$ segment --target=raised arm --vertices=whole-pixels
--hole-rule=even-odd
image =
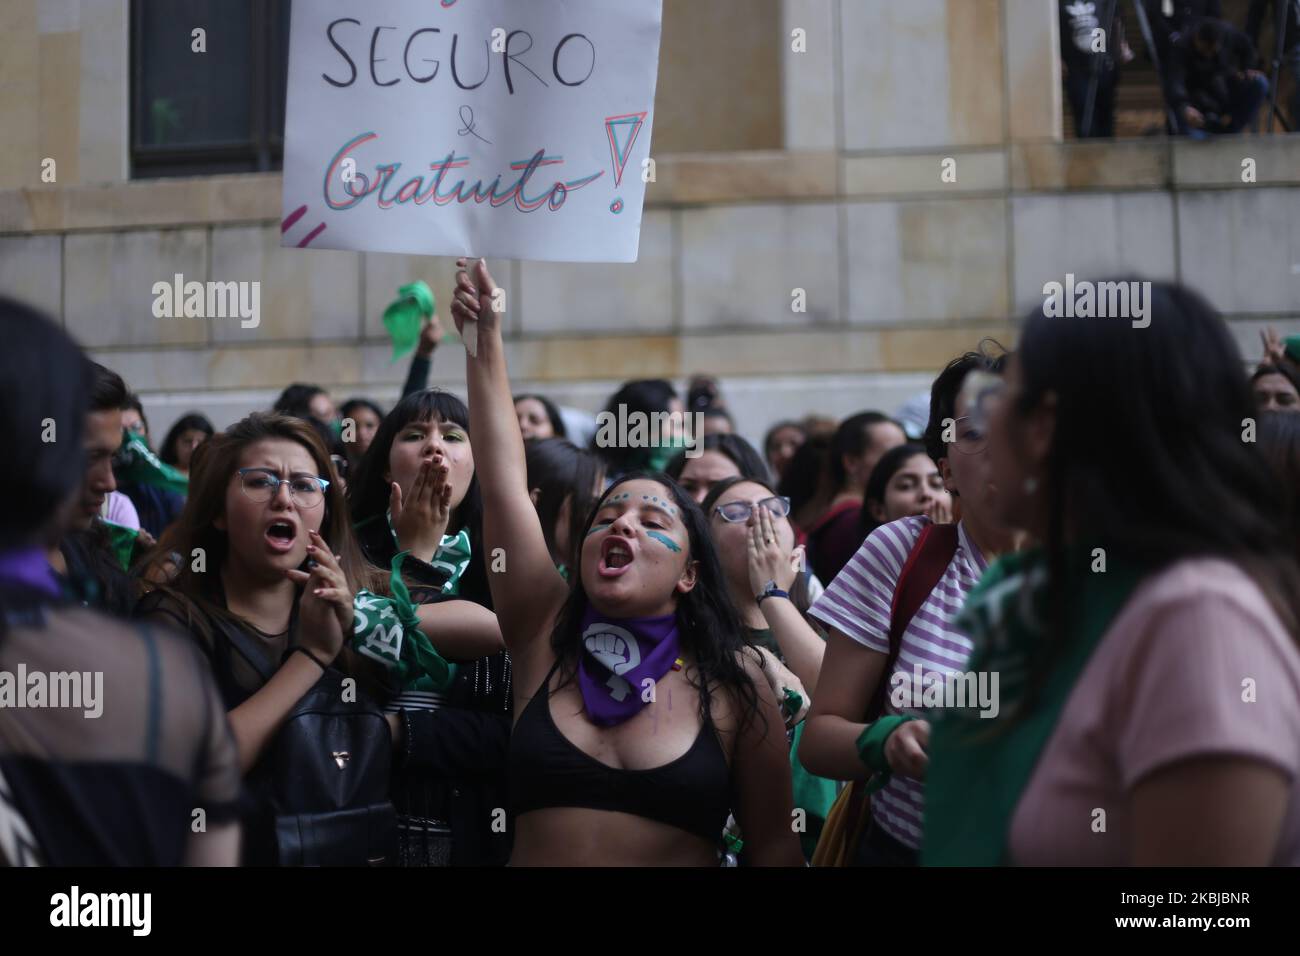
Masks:
[[[470,661],[496,653],[505,648],[496,614],[484,607],[468,600],[451,600],[417,606],[416,611],[420,621],[420,627],[440,654],[452,660]]]
[[[464,337],[466,322],[477,326],[477,355],[467,355],[467,376],[471,431],[477,475],[483,500],[483,541],[489,557],[501,550],[501,569],[489,572],[490,588],[506,645],[517,666],[525,663],[540,648],[545,651],[551,622],[567,593],[567,586],[551,559],[536,510],[529,496],[523,441],[514,409],[501,334],[502,311],[496,311],[499,291],[482,259],[472,264],[473,275],[466,271],[472,265],[462,258],[451,309],[456,328]]]
[[[442,326],[436,310],[430,320],[426,321],[422,328],[416,350],[413,354],[406,381],[402,390],[402,397],[424,390],[427,386],[434,354],[442,335]]]

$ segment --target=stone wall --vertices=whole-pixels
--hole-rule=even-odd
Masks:
[[[727,57],[754,56],[756,78],[767,55],[778,64],[775,104],[766,119],[729,133],[761,146],[778,131],[787,149],[741,149],[717,139],[714,152],[673,152],[665,129],[689,130],[689,109],[656,129],[657,181],[649,187],[639,263],[631,265],[497,264],[508,293],[508,356],[516,384],[594,411],[624,378],[719,374],[743,431],[755,439],[774,419],[815,410],[837,416],[874,405],[890,410],[926,386],[938,367],[988,334],[1012,343],[1011,318],[1035,303],[1047,281],[1124,271],[1187,281],[1226,312],[1247,355],[1258,356],[1257,330],[1267,324],[1300,333],[1300,136],[1201,144],[1162,140],[1063,145],[1053,0],[785,0],[752,5],[775,21],[770,35],[749,24],[729,40]],[[449,259],[279,248],[280,178],[267,174],[124,183],[125,123],[114,120],[113,63],[125,70],[125,25],[105,12],[126,7],[117,0],[8,0],[0,40],[0,79],[37,84],[39,110],[6,96],[0,104],[21,148],[0,153],[0,289],[44,306],[142,393],[156,432],[190,407],[208,411],[220,427],[269,401],[291,380],[320,381],[336,395],[394,399],[406,369],[393,365],[379,315],[400,284],[424,277],[445,301],[453,272]],[[243,330],[237,320],[155,319],[151,286],[179,272],[189,279],[261,281],[261,326]],[[668,0],[665,60],[698,77],[714,67],[669,42],[695,5]],[[27,174],[33,157],[49,147],[74,157],[75,175],[48,186]],[[450,343],[435,359],[435,382],[462,388],[464,356]],[[51,78],[43,65],[51,43],[79,67]],[[40,55],[15,66],[24,29]],[[788,41],[794,28],[806,30],[808,53],[794,53]],[[1256,161],[1257,183],[1242,183],[1245,158]],[[791,311],[796,289],[806,295],[806,312]],[[83,41],[90,22],[107,41]],[[699,109],[698,123],[716,125],[719,117]],[[956,181],[940,176],[950,158]]]

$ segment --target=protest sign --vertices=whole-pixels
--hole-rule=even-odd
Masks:
[[[282,244],[287,246],[543,260],[629,262],[637,256],[653,117],[662,8],[660,0],[310,0],[292,9],[284,174]]]

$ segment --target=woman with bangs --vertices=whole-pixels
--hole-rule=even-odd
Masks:
[[[434,682],[428,675],[384,689],[385,708],[400,724],[394,797],[399,817],[399,853],[404,866],[503,865],[509,854],[509,833],[502,831],[498,810],[505,806],[505,759],[510,723],[512,675],[487,585],[487,556],[482,543],[482,508],[466,405],[457,396],[433,388],[409,394],[384,418],[353,479],[349,496],[358,539],[369,562],[390,574],[397,554],[404,554],[397,571],[416,608],[420,632],[456,670],[450,684]]]
[[[804,864],[791,822],[790,774],[781,714],[756,662],[745,654],[742,632],[701,512],[670,478],[640,471],[621,476],[604,492],[584,524],[579,559],[567,585],[555,566],[529,493],[524,450],[505,364],[498,313],[491,311],[495,283],[480,259],[471,278],[462,259],[452,316],[463,335],[466,321],[477,325],[477,355],[466,359],[471,411],[483,495],[485,548],[503,548],[507,560],[488,577],[501,628],[523,691],[516,695],[509,761],[511,807],[516,816],[513,861],[517,865],[719,865],[718,841],[733,807],[753,864],[798,866]]]
[[[350,532],[346,505],[322,442],[307,423],[278,415],[253,414],[201,445],[193,461],[189,496],[183,513],[162,539],[148,579],[159,583],[137,603],[136,616],[178,626],[196,638],[207,657],[226,708],[245,777],[254,769],[288,715],[340,654],[353,625],[354,591],[376,584]],[[245,863],[275,863],[275,837],[265,806],[246,827]],[[174,552],[182,557],[174,566],[164,556]],[[237,630],[245,640],[231,641],[230,631]]]

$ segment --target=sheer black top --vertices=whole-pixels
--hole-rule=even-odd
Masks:
[[[59,605],[27,595],[5,592],[0,595],[0,695],[8,694],[0,711],[0,766],[14,807],[35,840],[37,853],[47,866],[177,866],[183,861],[186,842],[196,821],[209,826],[236,818],[240,779],[235,746],[218,693],[193,643],[159,626],[125,623],[84,608]],[[44,682],[44,706],[30,706],[41,701],[36,688]],[[23,706],[12,696],[22,692]]]

